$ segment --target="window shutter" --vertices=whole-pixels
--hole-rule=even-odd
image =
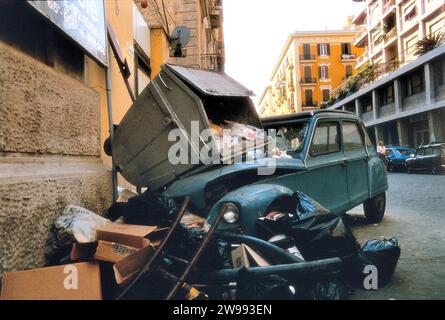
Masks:
[[[329,79],[329,70],[328,66],[325,66],[325,73],[326,79]]]
[[[318,56],[320,56],[321,50],[320,46],[322,45],[318,44],[317,45],[317,50]]]
[[[326,44],[327,48],[327,55],[330,56],[330,44]]]
[[[318,69],[318,73],[320,80],[322,77],[321,68],[319,65]]]

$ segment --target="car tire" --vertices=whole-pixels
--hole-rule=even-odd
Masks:
[[[386,206],[386,194],[383,192],[375,197],[367,200],[363,204],[365,216],[368,221],[372,223],[376,223],[382,221],[385,212]]]
[[[392,172],[394,169],[393,165],[392,164],[388,164],[388,170],[387,168],[388,172]]]
[[[436,175],[438,171],[437,169],[438,168],[433,166],[431,170],[432,175]]]

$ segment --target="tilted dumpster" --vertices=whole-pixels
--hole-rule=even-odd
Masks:
[[[202,139],[190,139],[192,121],[198,121],[200,130],[209,129],[214,125],[218,126],[227,121],[256,128],[262,128],[258,115],[250,98],[252,92],[224,73],[210,71],[173,65],[165,64],[159,73],[142,92],[128,111],[117,128],[112,143],[112,153],[114,164],[125,179],[136,186],[143,187],[148,187],[152,190],[158,189],[168,184],[179,177],[204,169],[206,165],[193,163],[172,164],[168,159],[169,150],[177,141],[168,141],[169,133],[174,129],[183,129],[186,133],[184,150],[188,150],[189,159],[197,159],[202,148],[210,148],[213,142],[207,142]]]

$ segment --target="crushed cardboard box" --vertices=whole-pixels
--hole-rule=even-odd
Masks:
[[[246,244],[241,244],[240,246],[231,252],[233,267],[235,269],[244,267],[246,268],[258,266],[262,267],[271,265],[265,259]]]

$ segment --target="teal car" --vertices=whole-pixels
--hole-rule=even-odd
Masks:
[[[319,110],[272,118],[260,119],[250,98],[252,92],[225,74],[172,65],[164,65],[160,73],[149,84],[139,96],[115,130],[111,150],[116,171],[131,184],[164,194],[180,203],[186,197],[190,198],[189,210],[206,218],[209,225],[224,207],[223,220],[219,227],[223,229],[242,229],[250,235],[256,235],[257,220],[274,210],[290,211],[296,204],[294,196],[299,192],[306,194],[336,214],[341,214],[363,203],[366,217],[369,221],[377,222],[383,219],[386,203],[385,192],[388,186],[383,162],[379,158],[362,122],[355,114],[342,111]],[[275,135],[276,146],[262,153],[250,149],[243,154],[244,161],[229,164],[215,163],[206,164],[190,161],[180,162],[171,160],[183,151],[192,159],[198,158],[209,145],[206,139],[194,139],[192,124],[198,123],[201,128],[208,129],[227,121],[232,121],[252,128],[268,130],[267,138]],[[172,132],[178,128],[185,132],[184,139],[175,140],[170,138]]]
[[[242,229],[249,234],[256,234],[256,220],[274,210],[285,210],[292,206],[292,196],[298,191],[303,192],[336,214],[343,213],[363,203],[366,218],[371,222],[380,222],[384,215],[386,204],[385,192],[388,186],[383,163],[379,158],[363,124],[355,114],[339,111],[317,110],[286,116],[262,119],[263,127],[270,132],[274,131],[276,135],[277,147],[281,151],[281,156],[215,168],[174,182],[164,191],[165,195],[176,198],[181,198],[187,195],[191,196],[192,203],[200,209],[209,212],[208,224],[212,223],[222,206],[226,204],[226,212],[220,229]],[[259,167],[267,167],[273,161],[276,167],[274,174],[261,176],[256,173]]]

